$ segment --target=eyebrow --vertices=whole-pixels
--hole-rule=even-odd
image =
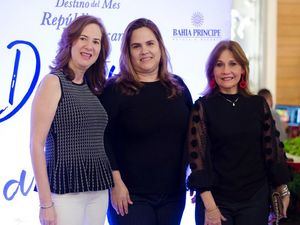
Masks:
[[[229,59],[229,61],[233,61],[237,62],[237,59],[236,61],[233,57],[233,59]],[[218,59],[217,62],[224,62],[222,60]]]
[[[130,46],[136,45],[140,45],[141,43],[134,42],[136,43],[131,43]]]
[[[88,38],[88,36],[83,34],[81,34],[80,37],[82,36]],[[101,41],[101,39],[97,38],[93,38],[93,40],[96,40]]]
[[[131,43],[130,46],[137,45],[141,45],[141,43],[139,42],[133,42],[135,43]],[[156,40],[152,39],[147,41],[144,43],[155,42],[155,41]]]

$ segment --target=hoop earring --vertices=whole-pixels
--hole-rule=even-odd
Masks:
[[[240,88],[245,89],[247,87],[247,83],[245,79],[245,75],[242,75],[241,80],[239,84]]]

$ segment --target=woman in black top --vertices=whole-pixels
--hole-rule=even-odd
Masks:
[[[249,63],[243,51],[238,43],[233,41],[221,41],[212,51],[208,60],[206,71],[208,82],[208,86],[205,96],[199,98],[195,103],[192,111],[188,135],[190,165],[192,172],[188,180],[188,185],[191,190],[195,190],[199,193],[196,204],[196,224],[209,224],[266,225],[268,221],[268,212],[269,208],[268,199],[268,182],[282,194],[285,213],[289,202],[289,194],[286,184],[291,178],[285,160],[283,147],[278,138],[279,134],[275,127],[268,105],[262,97],[251,94],[248,87],[249,77]]]
[[[179,225],[185,204],[185,175],[187,158],[184,157],[184,147],[190,111],[192,104],[190,93],[181,78],[171,74],[168,70],[168,59],[161,35],[156,25],[150,20],[142,18],[131,22],[125,30],[122,42],[120,62],[120,73],[112,78],[108,83],[101,96],[101,100],[109,116],[109,122],[106,131],[105,147],[108,152],[113,171],[114,187],[111,191],[111,204],[109,208],[108,217],[110,224],[167,225]]]

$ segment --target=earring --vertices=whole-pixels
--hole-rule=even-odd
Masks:
[[[242,75],[241,80],[239,84],[240,88],[245,89],[247,87],[247,83],[245,79],[245,75]]]
[[[211,79],[209,83],[209,85],[211,89],[215,88],[216,85],[215,80],[216,79]]]

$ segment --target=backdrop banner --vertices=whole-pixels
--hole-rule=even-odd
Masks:
[[[118,68],[121,38],[128,23],[135,19],[142,17],[153,20],[159,27],[170,56],[173,73],[181,76],[191,91],[194,101],[198,98],[206,85],[205,70],[205,64],[209,53],[218,41],[230,38],[231,14],[231,0],[190,0],[186,1],[180,0],[80,0],[46,0],[42,1],[34,0],[12,0],[1,2],[0,22],[2,29],[0,36],[0,187],[0,206],[1,224],[8,225],[38,225],[39,202],[37,193],[33,191],[35,184],[31,165],[29,145],[30,117],[31,103],[36,89],[43,76],[49,73],[49,68],[56,54],[57,43],[65,26],[77,17],[84,14],[94,15],[101,18],[107,30],[111,46],[111,52],[108,62],[108,75],[118,73]],[[187,225],[194,225],[194,208],[188,196],[182,224]]]

